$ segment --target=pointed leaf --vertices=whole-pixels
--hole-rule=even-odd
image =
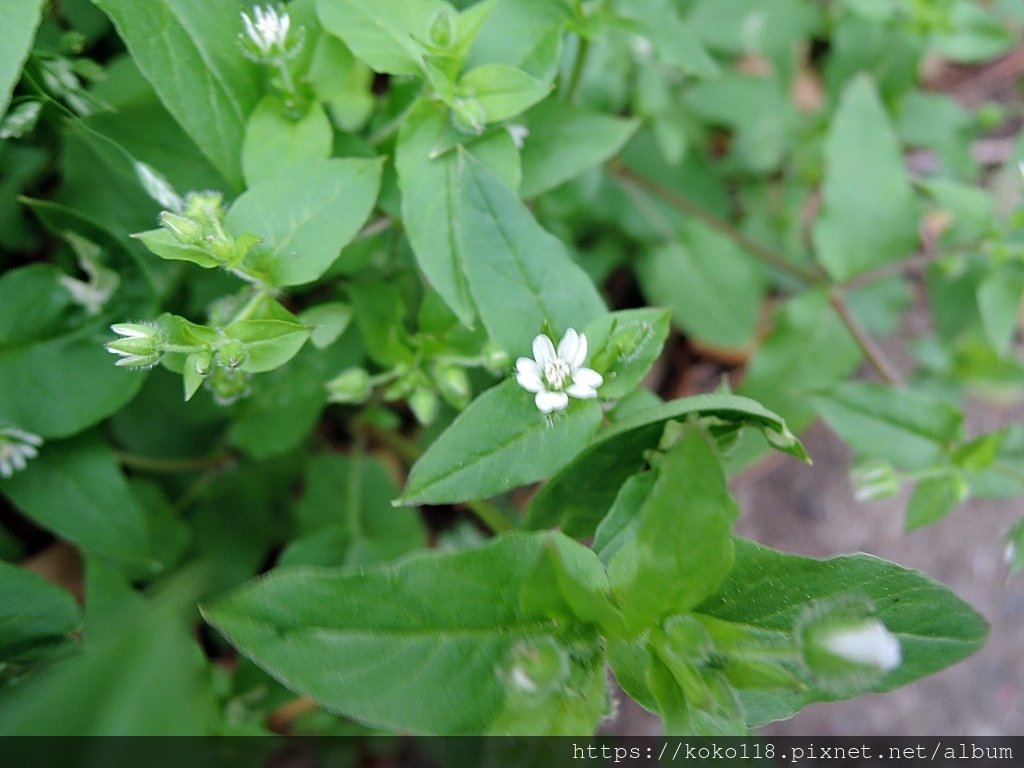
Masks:
[[[873,83],[866,74],[854,78],[844,91],[826,143],[826,173],[824,185],[824,206],[813,232],[818,257],[833,278],[844,279],[911,255],[918,244],[918,208],[904,168],[903,158],[894,131]]]
[[[585,445],[600,423],[601,410],[596,401],[573,401],[567,411],[558,414],[552,423],[535,408],[534,395],[522,389],[515,380],[510,378],[477,398],[431,445],[414,466],[400,501],[403,505],[440,504],[491,497],[549,476],[573,458]]]
[[[590,536],[611,506],[622,484],[643,466],[645,451],[657,446],[667,421],[686,418],[689,414],[721,420],[721,429],[731,432],[746,424],[782,435],[790,434],[783,420],[754,401],[731,395],[698,395],[645,409],[610,428],[574,459],[536,495],[528,509],[524,525],[534,529],[558,526],[568,534],[578,537]],[[801,459],[807,459],[803,447],[794,439],[785,451]]]

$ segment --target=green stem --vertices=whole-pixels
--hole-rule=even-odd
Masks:
[[[185,458],[164,458],[147,456],[119,450],[116,454],[119,463],[129,468],[147,472],[173,474],[216,469],[220,469],[233,459],[231,452],[223,451],[205,457]]]
[[[901,376],[879,347],[853,314],[846,301],[845,296],[839,288],[834,288],[830,295],[830,301],[837,314],[862,350],[869,363],[888,384],[894,387],[903,387],[904,383]]]
[[[764,263],[807,285],[819,285],[827,282],[827,276],[818,269],[807,268],[793,263],[780,254],[751,238],[731,223],[684,196],[658,182],[638,174],[620,163],[614,161],[610,166],[611,171],[625,187],[654,194],[683,213],[698,220],[727,237],[748,253]]]
[[[564,97],[567,102],[574,104],[577,102],[583,74],[585,70],[589,55],[591,46],[589,38],[579,37],[579,41],[573,65],[567,85],[564,93]]]
[[[242,321],[251,319],[254,314],[258,311],[262,304],[266,299],[268,295],[264,290],[257,290],[246,304],[233,319],[232,322]]]

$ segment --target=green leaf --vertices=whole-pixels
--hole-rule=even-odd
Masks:
[[[29,53],[42,14],[43,0],[13,0],[5,7],[3,28],[0,32],[0,119],[6,114],[13,90],[21,74],[22,67]]]
[[[288,286],[308,283],[320,277],[340,255],[342,248],[354,238],[374,207],[380,187],[382,159],[346,159],[323,160],[294,166],[248,190],[230,208],[224,224],[236,237],[250,232],[265,238],[265,243],[254,248],[247,260],[258,273],[265,274],[275,286]]]
[[[134,60],[169,111],[223,176],[236,187],[243,185],[240,155],[247,117],[259,99],[261,92],[258,68],[241,54],[234,42],[242,28],[238,4],[232,0],[156,0],[140,3],[130,0],[95,0],[97,6],[112,19]]]
[[[429,27],[433,16],[448,5],[438,0],[392,0],[386,4],[371,0],[318,0],[317,11],[320,21],[327,31],[343,40],[355,55],[377,72],[399,75],[415,75],[421,73],[424,49],[414,38],[428,39]]]
[[[123,407],[137,392],[145,380],[144,374],[117,368],[102,343],[110,340],[109,319],[93,319],[76,327],[68,323],[72,305],[68,293],[60,284],[60,271],[51,266],[38,264],[9,271],[0,276],[0,393],[0,420],[49,439],[73,435],[95,424]]]
[[[509,352],[526,351],[546,321],[560,332],[569,327],[580,327],[604,313],[604,304],[588,277],[569,257],[563,244],[540,226],[513,191],[493,171],[470,152],[460,148],[430,159],[444,130],[444,116],[437,106],[425,103],[416,108],[400,134],[397,163],[403,195],[403,214],[418,262],[434,286],[464,324],[469,325],[477,313],[492,339]]]
[[[845,88],[825,146],[826,172],[823,190],[824,206],[812,232],[817,256],[834,279],[845,279],[877,267],[908,257],[918,245],[918,208],[904,168],[903,158],[893,129],[873,83],[867,75],[859,75]]]
[[[995,273],[980,283],[977,289],[977,298],[978,308],[986,338],[996,351],[1004,355],[1008,352],[1016,329],[1021,326],[1022,301],[1024,301],[1024,275],[1009,271]]]
[[[961,437],[963,417],[960,411],[943,400],[922,392],[895,389],[877,384],[862,382],[847,382],[837,386],[827,394],[813,399],[822,417],[836,433],[856,451],[865,456],[881,458],[903,468],[916,469],[926,468],[938,461],[945,447]]]
[[[524,525],[532,529],[560,526],[567,534],[578,537],[590,536],[611,505],[623,483],[643,466],[645,452],[657,446],[667,421],[684,419],[691,414],[710,419],[728,435],[746,424],[787,436],[789,432],[783,420],[754,401],[743,397],[712,394],[685,398],[642,410],[610,428],[575,458],[536,495],[528,508]],[[807,459],[803,447],[794,439],[784,451],[802,459]]]
[[[466,327],[473,327],[477,312],[465,274],[465,264],[476,255],[466,251],[459,236],[460,218],[460,155],[451,149],[451,130],[446,109],[441,105],[423,99],[411,109],[400,131],[396,154],[396,164],[402,196],[402,218],[417,261],[430,283]],[[484,161],[511,186],[518,175],[518,153],[504,129],[498,129],[470,143],[471,151]]]
[[[635,133],[640,124],[639,120],[619,118],[595,112],[552,100],[547,100],[531,110],[526,117],[529,130],[522,152],[523,171],[522,194],[526,198],[534,197],[578,176],[613,157]]]
[[[690,222],[685,226],[679,240],[665,245],[652,252],[638,263],[638,276],[646,296],[651,303],[671,307],[674,320],[681,329],[703,343],[726,348],[742,348],[751,344],[757,331],[764,291],[762,274],[757,265],[728,239],[702,224]]]
[[[551,90],[550,84],[535,78],[518,68],[499,64],[487,64],[470,70],[461,77],[458,84],[461,91],[475,98],[483,109],[489,122],[497,122],[511,118],[521,113],[545,97]]]
[[[257,106],[249,118],[242,147],[242,166],[247,186],[251,187],[261,182],[279,175],[294,165],[329,158],[332,149],[334,134],[330,121],[319,104],[314,104],[301,118],[293,119],[287,114],[280,100],[272,96],[266,96]]]
[[[277,566],[306,565],[354,567],[389,561],[426,546],[426,532],[417,511],[393,508],[390,503],[398,490],[387,468],[374,458],[328,454],[315,457],[305,472],[303,497],[294,510],[298,526],[297,535],[282,554]]]
[[[81,611],[71,594],[34,573],[0,560],[0,660],[5,664],[16,663],[28,653],[35,658],[45,649],[64,643],[81,622]]]
[[[938,53],[955,61],[973,63],[992,59],[1008,51],[1014,45],[1015,37],[994,13],[974,3],[961,1],[954,4],[949,19],[948,28],[931,35],[930,46]]]
[[[113,599],[121,603],[113,614],[105,613],[106,625],[89,629],[84,652],[0,694],[0,733],[9,736],[111,736],[204,735],[212,733],[218,714],[209,667],[193,636],[194,628],[182,618],[194,610],[194,587],[178,579],[152,602],[143,601],[123,582],[108,598],[90,590],[86,601],[91,604],[94,597],[111,608]],[[93,589],[103,582],[89,580]]]
[[[635,391],[659,355],[669,332],[669,312],[663,309],[642,308],[611,313],[587,325],[584,331],[591,351],[588,366],[596,370],[604,376],[604,383],[598,391],[602,399],[611,399],[624,397]]]
[[[573,401],[568,410],[557,414],[552,423],[536,409],[533,394],[522,389],[514,379],[510,378],[480,396],[434,441],[412,469],[400,502],[405,505],[450,503],[490,497],[549,476],[566,464],[583,448],[600,423],[601,409],[596,401]]]
[[[736,539],[736,563],[720,592],[697,608],[698,613],[759,629],[789,634],[810,601],[863,598],[875,605],[877,618],[900,639],[904,662],[886,676],[874,690],[887,691],[938,671],[969,656],[982,645],[988,631],[983,619],[949,590],[921,574],[863,553],[820,561],[781,553],[742,539]],[[811,702],[834,700],[843,696],[813,688],[790,692],[740,691],[748,723],[754,725],[786,718]]]
[[[968,488],[965,480],[957,474],[949,474],[922,480],[915,488],[909,500],[905,525],[906,531],[912,531],[938,521],[944,517],[966,498]]]
[[[559,623],[521,607],[517,594],[554,534],[538,535],[509,534],[479,548],[453,554],[428,554],[408,559],[388,568],[365,569],[357,573],[308,568],[279,571],[203,609],[204,616],[235,646],[291,689],[311,696],[329,710],[376,728],[426,734],[484,733],[506,705],[506,698],[523,691],[514,672],[525,652],[541,648],[565,660],[555,674],[572,676],[577,665],[559,637]],[[573,696],[573,687],[558,679],[555,701]],[[529,676],[538,689],[555,687]]]
[[[175,261],[187,261],[204,268],[213,268],[223,266],[222,262],[211,255],[205,250],[198,247],[183,244],[168,230],[161,228],[139,233],[132,236],[138,239],[153,253],[163,259]]]
[[[311,329],[297,322],[273,319],[236,321],[225,328],[224,332],[230,337],[246,343],[247,356],[239,367],[243,371],[254,373],[269,371],[284,365],[296,354],[309,337]]]
[[[145,514],[130,491],[112,450],[97,438],[91,435],[57,444],[45,444],[27,469],[0,481],[0,490],[23,513],[41,525],[78,546],[86,553],[116,565],[129,576],[150,575],[159,565],[149,557],[149,536]]]
[[[463,251],[473,256],[465,261],[466,278],[482,322],[492,339],[511,354],[528,351],[533,338],[546,322],[560,334],[570,327],[580,327],[606,313],[606,306],[586,273],[572,261],[563,243],[540,226],[523,203],[493,172],[471,155],[463,151],[459,158],[459,184],[461,195],[457,224]]]
[[[301,313],[300,319],[303,324],[312,329],[310,339],[314,346],[320,349],[328,347],[342,335],[351,323],[354,314],[351,306],[342,302],[329,302],[309,308]]]
[[[640,508],[632,537],[622,544],[608,563],[609,582],[622,607],[628,632],[636,635],[669,614],[685,612],[715,592],[733,565],[733,548],[730,531],[739,510],[729,493],[717,451],[700,429],[691,424],[681,427],[676,444],[663,455],[657,465],[657,478]]]

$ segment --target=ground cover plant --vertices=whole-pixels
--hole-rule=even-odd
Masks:
[[[864,503],[908,490],[907,530],[937,522],[969,497],[1018,498],[1024,493],[1024,427],[968,433],[962,407],[968,395],[998,404],[1020,401],[1024,251],[1019,98],[967,108],[928,80],[937,69],[992,60],[1021,43],[1024,13],[1017,0],[589,0],[305,0],[257,6],[232,0],[7,0],[0,15],[0,733],[11,734],[254,734],[258,733],[591,734],[613,713],[616,688],[662,718],[668,734],[741,734],[814,703],[892,689],[963,660],[985,642],[986,624],[966,602],[920,573],[860,553],[815,561],[737,538],[729,476],[773,453],[810,465],[798,435],[819,417],[853,449],[852,479]],[[1024,521],[1006,534],[1011,569],[1024,569]],[[993,161],[971,153],[978,138],[1000,136],[1008,150]],[[907,337],[906,318],[927,316]]]

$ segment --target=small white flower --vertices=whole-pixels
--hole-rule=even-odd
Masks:
[[[38,454],[38,448],[43,442],[42,438],[35,434],[13,427],[0,428],[0,477],[9,478],[17,471],[25,470],[28,459],[35,458]]]
[[[641,35],[632,35],[630,38],[630,49],[636,62],[642,64],[648,63],[652,58],[654,51],[654,47],[650,39]]]
[[[284,11],[279,12],[271,6],[253,7],[253,17],[244,12],[241,13],[246,35],[259,52],[265,55],[280,54],[285,52],[286,42],[290,26],[290,16]]]
[[[520,357],[517,361],[517,383],[528,391],[535,393],[535,402],[538,409],[544,414],[567,409],[570,396],[580,399],[592,399],[597,397],[597,390],[603,383],[603,377],[592,369],[583,367],[588,351],[586,336],[570,328],[566,332],[556,350],[550,338],[543,334],[536,336],[533,342],[534,359]]]
[[[844,627],[825,634],[820,640],[820,645],[829,652],[852,663],[876,667],[881,670],[888,671],[900,665],[902,658],[899,640],[878,620],[869,620],[855,626]]]

